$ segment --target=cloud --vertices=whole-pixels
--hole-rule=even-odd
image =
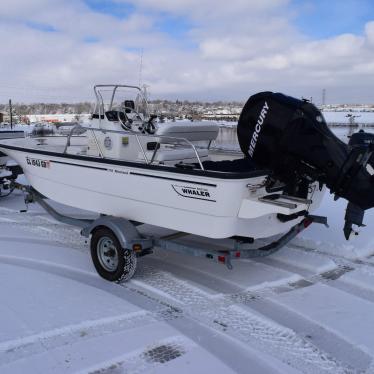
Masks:
[[[374,47],[374,21],[372,22],[368,22],[365,27],[365,32],[368,43],[370,47]]]
[[[81,0],[3,0],[0,12],[0,31],[3,43],[0,53],[0,70],[3,74],[0,89],[0,102],[10,97],[17,101],[75,101],[91,98],[91,87],[97,83],[117,82],[139,84],[140,55],[143,50],[143,81],[149,85],[153,97],[200,99],[234,99],[245,100],[249,95],[262,90],[282,91],[296,96],[319,97],[323,88],[327,88],[329,100],[351,102],[374,102],[374,94],[371,88],[374,82],[374,21],[366,23],[363,34],[343,34],[323,39],[312,39],[295,27],[294,22],[297,13],[291,2],[284,0],[232,0],[229,7],[224,0],[136,0],[111,0],[117,4],[113,9],[132,5],[121,12],[121,17],[107,10],[103,11]]]
[[[253,14],[256,15],[263,14],[276,11],[276,9],[289,3],[289,0],[264,0],[260,1],[252,0],[236,0],[232,1],[228,4],[226,0],[181,0],[177,1],[173,0],[137,0],[133,2],[143,10],[152,10],[157,12],[162,11],[179,15],[191,17],[196,20],[204,21],[212,19],[219,19],[228,20],[233,15]],[[128,3],[132,0],[115,0],[119,3]]]

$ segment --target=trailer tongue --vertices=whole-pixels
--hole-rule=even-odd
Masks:
[[[329,129],[321,112],[312,104],[305,100],[299,100],[279,93],[263,92],[249,98],[242,111],[237,128],[238,138],[242,152],[260,167],[267,168],[273,171],[273,178],[290,186],[301,186],[295,181],[318,181],[321,185],[325,184],[337,198],[342,197],[348,201],[344,233],[347,240],[352,232],[352,224],[363,226],[364,210],[374,207],[374,135],[362,132],[352,135],[350,142],[346,144],[338,139]]]

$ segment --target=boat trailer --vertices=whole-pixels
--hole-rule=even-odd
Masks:
[[[47,213],[60,222],[81,228],[81,235],[87,238],[91,237],[90,243],[91,255],[95,267],[100,276],[109,281],[121,282],[129,280],[135,272],[137,264],[137,258],[153,253],[153,248],[160,248],[173,252],[205,258],[226,265],[229,270],[233,269],[232,260],[239,259],[248,259],[269,256],[283,247],[299,234],[313,223],[323,224],[328,227],[327,218],[322,216],[308,215],[299,223],[294,226],[284,235],[276,239],[272,243],[257,247],[253,247],[254,239],[248,238],[232,238],[233,245],[227,249],[217,250],[207,250],[203,245],[182,243],[178,240],[191,234],[177,232],[170,235],[157,237],[140,233],[137,227],[143,224],[118,217],[103,215],[96,219],[81,219],[68,216],[60,213],[47,202],[47,198],[31,187],[16,183],[15,188],[19,189],[26,193],[25,200],[26,206],[30,203],[38,203]]]

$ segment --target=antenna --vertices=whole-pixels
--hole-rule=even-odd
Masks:
[[[141,87],[142,82],[142,78],[143,62],[143,53],[144,51],[142,47],[140,57],[139,75],[139,87]]]
[[[148,90],[148,86],[149,88],[150,86],[146,84],[143,84],[142,89],[143,87],[143,93],[144,97],[146,100],[147,102],[148,100],[149,94]]]
[[[13,100],[9,99],[9,104],[10,120],[10,124],[12,130],[13,127],[13,116],[12,105],[12,101]]]

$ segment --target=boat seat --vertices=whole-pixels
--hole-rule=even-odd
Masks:
[[[125,112],[128,113],[132,113],[135,108],[135,104],[134,100],[125,100],[124,102]]]
[[[155,136],[166,137],[184,138],[192,142],[197,141],[212,141],[216,139],[218,135],[219,129],[218,125],[214,124],[210,124],[205,122],[200,122],[181,121],[177,122],[169,122],[159,125],[156,132]]]

